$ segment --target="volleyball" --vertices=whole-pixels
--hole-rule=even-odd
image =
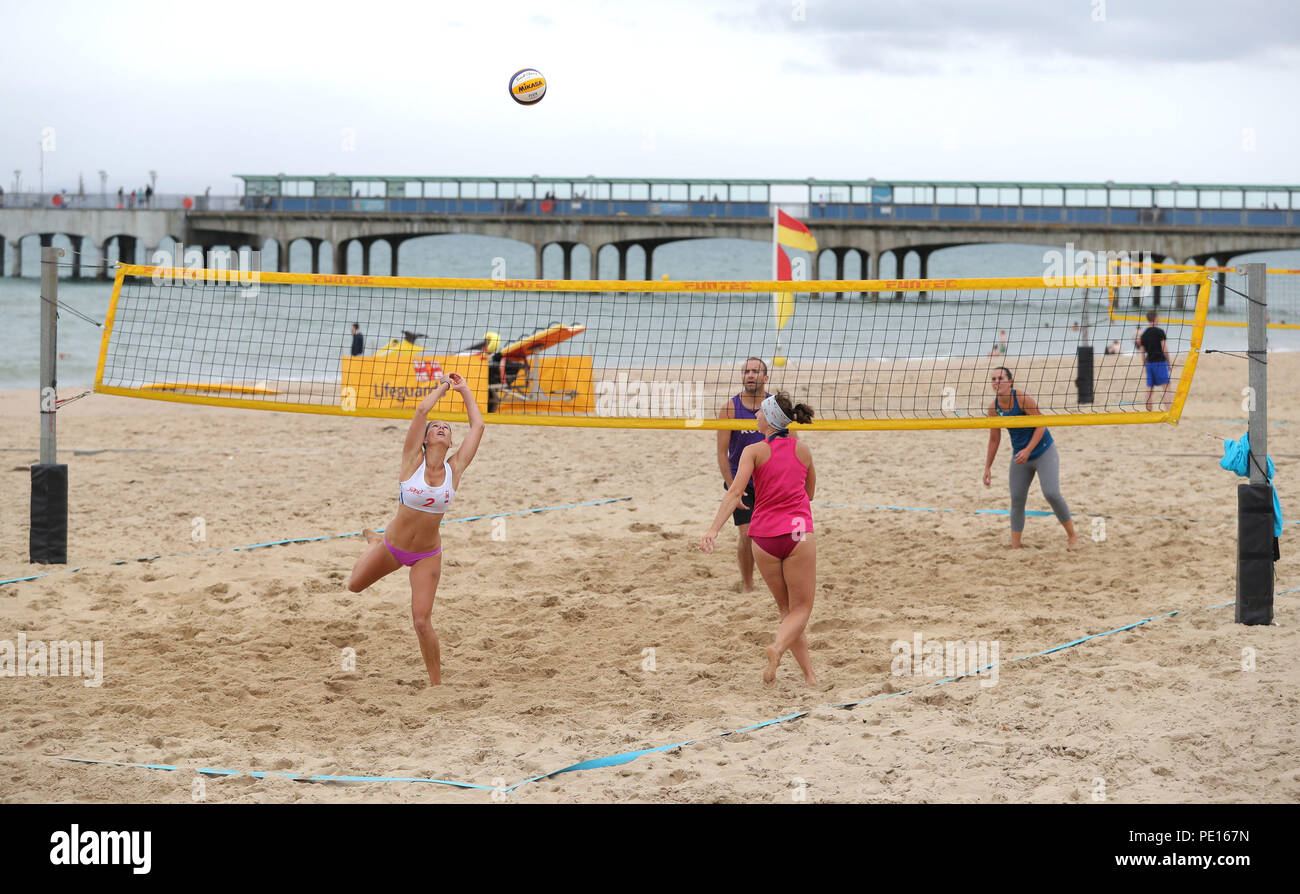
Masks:
[[[546,79],[539,71],[529,68],[520,70],[511,76],[509,84],[510,95],[518,103],[524,105],[532,105],[538,103],[546,93]]]

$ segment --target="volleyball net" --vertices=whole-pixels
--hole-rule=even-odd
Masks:
[[[1192,385],[1210,298],[1210,278],[1205,272],[1153,273],[1146,280],[1179,296],[1190,323],[1168,329],[1172,403],[1148,412],[1142,356],[1133,352],[1130,325],[1108,316],[1108,291],[1127,285],[1124,276],[916,280],[643,282],[437,279],[202,270],[124,265],[118,268],[103,334],[94,390],[132,397],[278,411],[406,418],[448,372],[462,374],[489,422],[609,427],[726,429],[752,427],[752,420],[716,419],[719,409],[741,389],[742,367],[753,356],[769,371],[768,392],[783,390],[816,410],[815,429],[936,429],[1026,426],[1026,417],[989,417],[991,369],[1006,366],[1044,413],[1033,424],[1056,425],[1176,422]],[[465,421],[461,400],[452,394],[433,410],[437,418]],[[1091,372],[1091,401],[1080,403],[1081,356]]]
[[[1155,309],[1163,323],[1195,324],[1195,308],[1182,293],[1171,292],[1147,281],[1145,273],[1195,272],[1211,277],[1211,294],[1205,324],[1209,326],[1246,328],[1249,306],[1246,277],[1234,267],[1183,265],[1121,260],[1111,260],[1108,273],[1128,278],[1128,284],[1108,289],[1108,315],[1111,320],[1143,323],[1147,321],[1146,313]],[[1267,328],[1300,330],[1300,269],[1270,269],[1266,271]]]

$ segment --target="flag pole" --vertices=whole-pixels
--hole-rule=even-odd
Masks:
[[[773,220],[772,243],[772,280],[776,281],[779,277],[778,253],[779,249],[779,210],[774,200],[772,206]],[[773,301],[774,323],[776,327],[776,346],[774,359],[781,356],[780,330],[780,316],[779,293],[773,291]]]

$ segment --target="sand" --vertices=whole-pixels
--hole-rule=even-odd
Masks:
[[[521,786],[504,797],[519,802],[1074,802],[1295,802],[1300,796],[1297,593],[1277,597],[1275,626],[1234,625],[1234,593],[1237,479],[1216,466],[1222,449],[1209,435],[1240,437],[1245,362],[1213,354],[1204,359],[1181,425],[1056,428],[1064,490],[1084,540],[1073,555],[1053,518],[1030,517],[1022,552],[1008,552],[1008,518],[975,511],[1007,508],[1005,441],[991,489],[981,484],[986,432],[806,433],[817,460],[819,579],[809,639],[822,687],[806,688],[788,656],[774,687],[761,685],[762,647],[771,641],[778,618],[769,593],[740,594],[730,526],[712,557],[697,550],[720,496],[713,433],[490,427],[449,519],[630,496],[631,500],[447,525],[434,624],[442,640],[444,686],[429,688],[409,618],[409,585],[401,572],[356,595],[343,586],[363,544],[357,535],[242,552],[230,548],[280,539],[344,534],[389,523],[404,423],[178,405],[95,394],[59,412],[60,459],[71,467],[69,564],[84,569],[0,587],[0,640],[100,640],[105,653],[101,687],[72,676],[0,678],[0,801],[190,802],[198,768],[314,774],[432,777],[486,786],[474,790],[419,783],[307,783],[242,775],[204,780],[206,802],[485,802],[496,788],[604,755],[697,740],[620,766],[570,773]],[[34,392],[1,392],[0,579],[58,569],[27,564],[28,465],[37,461],[37,401]],[[894,675],[892,643],[996,641],[1002,663],[995,686],[970,678],[844,709],[824,707],[905,690],[935,679]],[[1271,443],[1285,510],[1300,514],[1294,481],[1300,450],[1300,355],[1276,354],[1270,365]],[[1175,610],[1181,613],[1025,662],[1008,660]],[[1291,536],[1283,538],[1277,590],[1299,587]],[[58,756],[179,766],[175,772],[64,762]],[[719,734],[797,712],[802,718],[723,738]],[[874,506],[953,509],[948,513],[888,510]],[[1028,508],[1049,508],[1035,486]],[[150,562],[106,563],[178,552]],[[1104,541],[1091,519],[1105,514]]]

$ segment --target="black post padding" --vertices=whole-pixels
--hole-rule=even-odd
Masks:
[[[1077,351],[1077,376],[1076,383],[1078,391],[1078,404],[1090,404],[1094,402],[1094,385],[1093,348],[1089,346],[1078,346]]]
[[[1235,622],[1248,625],[1271,624],[1273,620],[1274,576],[1274,534],[1273,489],[1269,484],[1238,484],[1239,515],[1238,520],[1238,551]]]
[[[31,493],[29,549],[29,562],[45,564],[67,564],[67,552],[68,468],[66,464],[38,464],[31,466]]]

